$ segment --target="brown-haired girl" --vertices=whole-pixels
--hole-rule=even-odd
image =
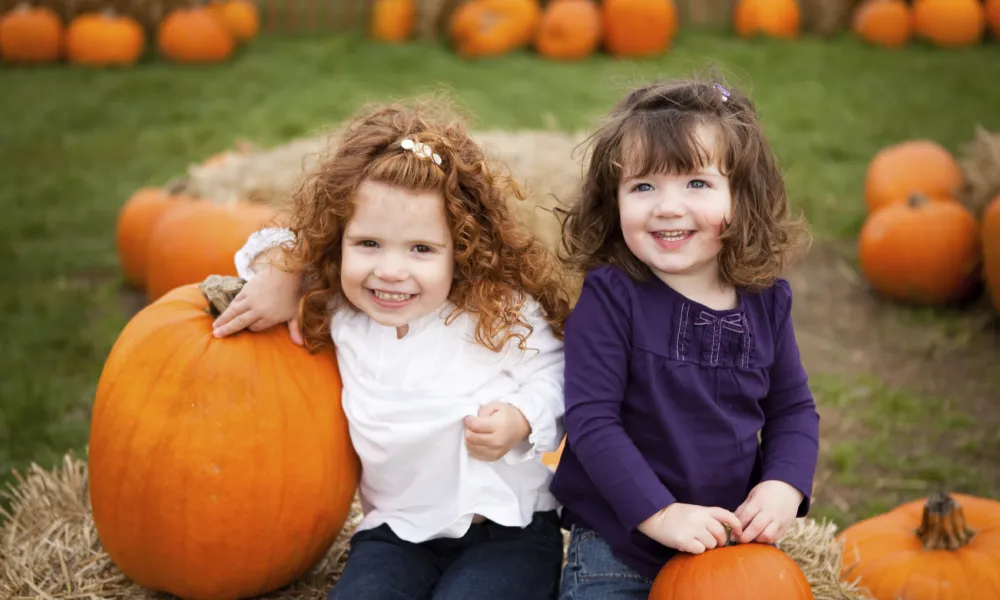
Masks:
[[[362,114],[347,126],[333,155],[321,162],[296,195],[289,228],[268,228],[253,234],[236,258],[238,272],[248,283],[215,325],[217,337],[288,322],[294,339],[308,347],[335,346],[343,381],[342,401],[362,470],[360,494],[365,514],[352,541],[344,573],[329,595],[330,599],[555,599],[563,550],[555,500],[547,489],[552,474],[540,461],[541,452],[556,450],[562,436],[563,386],[562,322],[569,308],[555,265],[544,247],[516,224],[506,205],[507,182],[492,172],[481,150],[458,120],[436,117],[433,103],[413,108],[392,104]]]
[[[818,417],[799,354],[791,318],[792,294],[787,281],[777,278],[801,239],[800,223],[789,218],[784,184],[750,101],[740,93],[712,81],[686,80],[648,85],[628,94],[596,133],[581,198],[567,213],[562,236],[568,262],[584,273],[581,295],[565,326],[567,443],[550,489],[563,506],[562,524],[572,532],[560,597],[575,600],[645,599],[657,573],[675,552],[699,553],[727,543],[727,524],[738,542],[774,543],[795,517],[807,514],[818,450]]]

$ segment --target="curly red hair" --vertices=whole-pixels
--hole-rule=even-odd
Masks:
[[[449,297],[456,307],[447,321],[464,312],[477,315],[476,341],[496,352],[514,338],[523,351],[532,329],[524,315],[527,293],[539,303],[556,336],[562,337],[562,326],[569,309],[561,265],[535,237],[517,223],[506,202],[510,194],[523,198],[515,181],[492,170],[481,147],[470,138],[463,121],[455,116],[439,98],[409,106],[402,104],[381,105],[364,112],[347,123],[338,144],[303,181],[293,196],[288,225],[297,239],[286,251],[285,262],[289,268],[302,269],[304,290],[298,314],[306,347],[313,351],[332,344],[329,329],[329,312],[333,302],[342,300],[340,281],[343,233],[353,211],[353,199],[360,184],[367,179],[411,190],[441,190],[454,247],[455,277]],[[442,159],[441,166],[401,148],[404,137],[429,145]]]

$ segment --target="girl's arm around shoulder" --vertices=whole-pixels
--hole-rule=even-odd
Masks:
[[[779,278],[771,292],[774,338],[774,360],[769,372],[770,390],[761,403],[765,416],[765,423],[761,432],[764,458],[762,480],[774,479],[786,482],[800,491],[804,497],[797,516],[804,516],[808,511],[818,455],[819,417],[808,382],[808,377],[801,360],[792,319],[792,292],[788,281]]]
[[[263,254],[282,246],[294,243],[295,235],[291,230],[284,228],[265,228],[252,233],[245,244],[235,255],[235,264],[238,276],[247,281],[251,280],[256,274],[256,265]]]

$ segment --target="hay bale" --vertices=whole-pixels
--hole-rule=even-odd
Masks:
[[[14,599],[41,598],[58,600],[74,598],[151,600],[168,599],[170,595],[150,592],[133,583],[116,568],[102,548],[92,518],[87,487],[87,464],[69,453],[61,464],[48,471],[33,464],[25,477],[15,472],[15,482],[5,494],[11,501],[11,512],[0,512],[0,597]],[[841,547],[834,539],[836,528],[831,524],[799,519],[779,544],[803,569],[813,588],[816,600],[871,600],[852,584],[840,581]],[[350,536],[362,516],[357,498],[347,523],[325,558],[308,574],[295,584],[263,597],[273,598],[321,600],[335,583],[342,569]]]
[[[964,145],[959,158],[960,167],[963,173],[963,186],[960,192],[961,201],[977,218],[981,218],[984,210],[989,203],[1000,196],[1000,132],[991,132],[980,126],[976,126],[974,139]]]

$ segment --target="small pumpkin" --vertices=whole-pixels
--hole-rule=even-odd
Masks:
[[[888,48],[898,48],[904,46],[910,40],[912,33],[912,16],[910,8],[904,0],[866,0],[857,6],[852,18],[851,29],[861,39],[871,44]]]
[[[219,0],[210,5],[211,10],[233,36],[237,42],[246,42],[258,36],[260,26],[259,10],[256,4],[248,0]]]
[[[649,596],[649,600],[714,600],[737,597],[741,600],[813,600],[814,596],[810,585],[800,567],[785,552],[770,544],[749,543],[745,544],[729,544],[708,550],[700,554],[681,553],[673,557],[663,566],[654,580]]]
[[[58,60],[61,56],[64,43],[65,30],[59,16],[50,8],[42,6],[35,7],[23,2],[0,17],[0,59],[8,63],[29,64],[50,63]]]
[[[449,21],[449,37],[459,55],[468,58],[482,57],[502,55],[525,46],[534,39],[541,19],[541,7],[537,0],[470,0],[457,8],[452,14]]]
[[[372,9],[370,32],[371,37],[379,41],[392,43],[404,41],[410,38],[414,27],[416,8],[414,0],[376,0]]]
[[[881,149],[871,160],[866,171],[864,186],[865,198],[870,213],[890,204],[907,202],[912,193],[921,193],[933,200],[952,201],[962,188],[963,176],[959,163],[950,152],[939,144],[930,140],[917,139],[904,141]]]
[[[984,276],[989,290],[992,303],[996,310],[1000,312],[1000,195],[988,204],[982,215],[981,233],[983,248],[983,262]]]
[[[286,328],[276,327],[257,333],[246,332],[220,339],[212,335],[212,321],[239,288],[238,281],[212,279],[201,289],[195,284],[180,287],[144,308],[127,323],[109,353],[98,382],[91,419],[88,486],[97,533],[110,558],[127,577],[145,587],[183,598],[242,598],[262,595],[299,579],[324,556],[344,526],[359,480],[360,466],[352,446],[340,399],[342,384],[333,351],[311,353],[291,341]]]
[[[542,463],[554,470],[557,466],[565,446],[566,441],[565,436],[555,451],[543,453],[541,459]]]
[[[601,7],[605,47],[611,55],[623,58],[643,58],[657,55],[667,51],[675,38],[678,26],[677,8],[673,0],[603,0]]]
[[[984,13],[987,25],[994,38],[1000,39],[1000,0],[986,0],[984,7]]]
[[[801,11],[797,0],[738,0],[733,11],[734,26],[738,35],[745,38],[761,35],[769,37],[790,39],[798,36],[801,23]]]
[[[941,306],[967,299],[971,293],[977,290],[981,275],[981,245],[979,224],[969,210],[955,200],[931,202],[926,197],[914,194],[907,204],[891,204],[868,216],[859,234],[859,256],[861,271],[876,293],[898,302],[923,306]]]
[[[171,195],[159,188],[140,188],[125,202],[119,212],[116,227],[116,248],[120,265],[127,283],[139,290],[146,288],[148,245],[152,230],[157,222],[166,212],[184,202],[194,202],[195,198]]]
[[[150,235],[147,252],[147,266],[146,289],[149,299],[154,300],[176,287],[200,281],[212,274],[225,275],[236,275],[234,260],[235,253],[244,245],[249,234],[274,220],[276,214],[274,210],[264,205],[246,202],[220,204],[209,201],[198,201],[175,207],[158,219]]]
[[[839,534],[838,541],[843,542],[842,573],[843,578],[859,579],[859,585],[868,589],[876,600],[938,600],[946,597],[967,600],[994,600],[1000,596],[1000,501],[962,494],[935,494],[929,497],[905,503],[881,514],[850,525]]]
[[[146,37],[141,25],[130,16],[120,15],[111,8],[97,13],[84,13],[74,18],[67,29],[66,36],[66,50],[67,60],[71,63],[92,66],[120,66],[136,64],[145,49]]]
[[[205,63],[218,62],[228,59],[235,50],[236,40],[225,24],[208,7],[196,6],[174,9],[159,23],[157,34],[157,42],[160,53],[167,60],[180,63]]]
[[[548,5],[543,13],[540,25],[535,42],[536,49],[541,56],[556,60],[576,60],[588,57],[599,47],[602,37],[602,23],[600,11],[594,0],[559,0]]]
[[[915,34],[937,46],[947,48],[967,47],[981,43],[985,28],[985,10],[980,0],[914,0],[912,8],[914,29]]]

